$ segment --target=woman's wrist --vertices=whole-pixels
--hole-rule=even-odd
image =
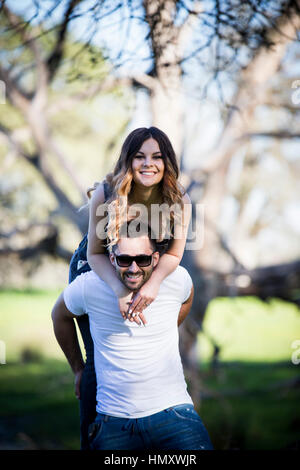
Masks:
[[[148,285],[160,285],[163,280],[164,280],[166,276],[162,274],[159,270],[154,269],[152,273],[150,278],[149,279],[146,283]]]

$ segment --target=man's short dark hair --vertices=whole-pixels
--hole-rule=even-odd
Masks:
[[[120,228],[119,233],[119,240],[122,238],[134,238],[144,236],[148,237],[154,252],[155,251],[159,251],[156,244],[156,240],[152,238],[152,233],[150,225],[143,222],[137,221],[136,219],[132,219],[123,223]],[[114,252],[117,246],[117,243],[111,247],[112,252]]]

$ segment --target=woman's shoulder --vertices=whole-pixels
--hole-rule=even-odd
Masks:
[[[105,199],[105,194],[104,183],[102,182],[98,182],[96,183],[95,183],[93,188],[92,189],[91,200],[92,204],[100,204],[105,202],[106,198]]]
[[[181,199],[184,204],[192,203],[191,202],[191,200],[184,186],[180,183],[178,183],[178,189],[181,195]]]
[[[102,183],[103,184],[103,188],[105,200],[106,200],[110,198],[113,192],[112,186],[111,185],[109,181],[105,178]]]
[[[90,189],[89,192],[92,193],[91,196],[92,202],[96,201],[98,203],[103,203],[107,201],[111,196],[112,194],[112,190],[111,186],[106,179],[101,182],[95,182],[93,188]]]
[[[182,194],[182,202],[185,204],[191,204],[191,200],[187,192],[184,189],[184,192]]]

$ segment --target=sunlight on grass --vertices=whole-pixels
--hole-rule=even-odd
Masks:
[[[244,360],[249,361],[275,361],[290,360],[293,350],[291,345],[294,340],[300,338],[300,311],[296,305],[273,298],[268,304],[256,298],[248,298],[219,298],[210,302],[203,325],[203,332],[199,333],[198,352],[201,360],[210,360],[213,351],[212,340],[221,348],[220,359],[226,361]]]
[[[51,357],[64,358],[57,344],[53,332],[51,317],[51,310],[59,294],[59,291],[41,291],[37,290],[21,291],[13,291],[0,291],[1,314],[0,321],[0,339],[4,341],[6,345],[6,353],[7,361],[15,361],[19,359],[21,351],[27,349],[39,351],[41,355],[45,355]]]
[[[62,290],[51,290],[47,291],[33,289],[21,291],[15,290],[8,290],[0,292],[1,315],[0,318],[0,340],[4,341],[6,346],[6,361],[10,362],[19,360],[22,354],[28,352],[34,355],[55,358],[64,360],[64,356],[55,339],[51,317],[51,311],[58,297]]]

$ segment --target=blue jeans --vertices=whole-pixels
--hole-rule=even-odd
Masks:
[[[191,404],[183,404],[177,406],[171,407],[155,414],[142,418],[132,419],[113,417],[98,412],[95,422],[90,427],[90,445],[93,450],[213,450],[209,436],[199,416]]]
[[[88,315],[82,315],[76,319],[84,344],[86,356],[86,360],[84,369],[81,380],[80,389],[80,399],[79,403],[80,413],[80,434],[81,450],[89,450],[88,431],[89,425],[96,419],[96,376],[94,366],[94,346],[90,331]],[[78,248],[73,255],[70,263],[69,278],[69,283],[71,282],[79,275],[90,270],[88,263],[84,264],[81,268],[78,269],[78,261],[86,261],[86,253],[87,237],[84,237]]]

